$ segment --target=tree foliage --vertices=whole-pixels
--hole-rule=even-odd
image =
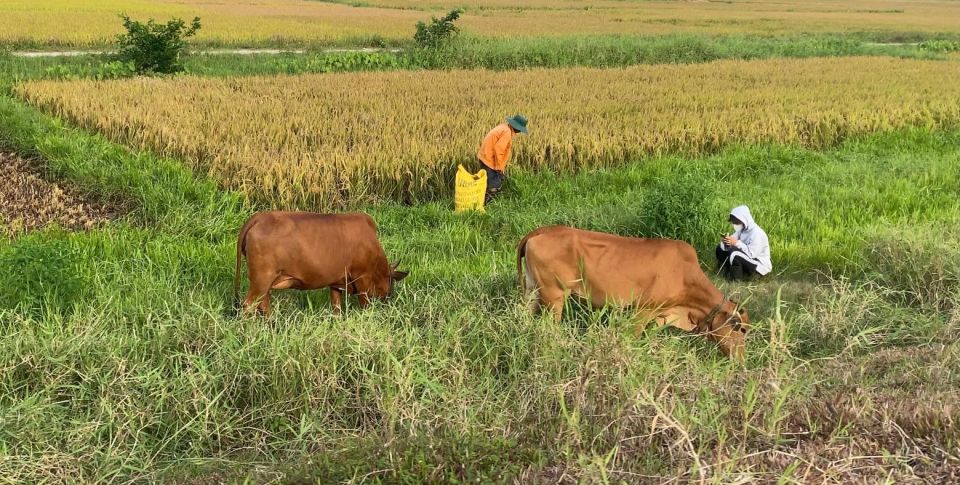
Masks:
[[[461,9],[457,8],[452,10],[445,16],[441,18],[431,17],[431,21],[429,25],[422,21],[417,22],[414,39],[418,47],[425,48],[433,48],[438,47],[444,44],[454,37],[459,32],[459,28],[453,23],[459,18],[462,13]]]
[[[188,45],[186,39],[194,35],[201,27],[199,17],[195,17],[188,26],[182,19],[174,18],[164,24],[158,23],[151,19],[144,23],[132,19],[125,15],[121,15],[126,33],[118,36],[119,58],[125,62],[132,62],[138,74],[167,73],[183,72],[182,57]]]

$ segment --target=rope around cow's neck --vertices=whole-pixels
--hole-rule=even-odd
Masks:
[[[713,307],[711,311],[706,315],[702,321],[702,326],[706,327],[708,331],[714,330],[710,327],[710,323],[714,319],[721,309],[725,302],[729,301],[726,295],[723,295],[721,301]]]

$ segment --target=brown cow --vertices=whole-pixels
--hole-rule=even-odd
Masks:
[[[561,226],[539,228],[525,236],[519,245],[517,253],[518,278],[525,298],[530,290],[539,293],[529,300],[530,310],[536,314],[544,304],[560,320],[566,296],[572,294],[590,301],[594,308],[610,305],[633,308],[639,316],[686,330],[704,333],[712,340],[718,342],[725,355],[742,359],[744,352],[744,339],[749,327],[748,314],[734,302],[727,300],[702,271],[693,247],[682,241],[623,237]]]
[[[246,311],[255,303],[264,315],[270,315],[270,289],[291,289],[308,290],[330,287],[330,302],[335,312],[342,313],[343,291],[356,295],[362,308],[372,299],[385,299],[392,294],[394,282],[403,279],[409,273],[397,271],[397,265],[389,265],[377,235],[377,228],[371,217],[361,213],[335,215],[300,212],[269,211],[255,214],[244,224],[238,236],[234,288],[234,298],[238,298],[238,291],[242,256],[247,256],[250,287],[242,306]]]

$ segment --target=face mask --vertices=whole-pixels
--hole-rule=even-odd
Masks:
[[[744,227],[742,224],[733,224],[732,226],[735,232],[737,232],[741,231]]]

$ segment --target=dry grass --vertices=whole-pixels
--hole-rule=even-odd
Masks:
[[[253,198],[288,207],[331,208],[357,201],[388,199],[415,201],[447,194],[457,163],[472,162],[482,135],[506,115],[519,111],[529,116],[533,133],[516,140],[515,162],[525,167],[564,171],[621,164],[647,155],[677,152],[702,155],[732,143],[780,143],[822,147],[852,135],[907,126],[942,127],[960,123],[960,64],[873,58],[760,61],[726,61],[700,65],[642,66],[610,70],[583,69],[537,70],[504,73],[480,71],[364,73],[289,77],[139,79],[119,81],[31,82],[16,87],[17,93],[32,103],[120,141],[181,157],[198,169]]]
[[[27,231],[36,230],[54,223],[68,229],[90,229],[106,221],[111,212],[103,205],[87,202],[75,191],[47,181],[25,161],[12,154],[0,153],[0,180],[4,181],[0,188],[0,236],[13,236]]]
[[[201,16],[205,23],[198,39],[230,43],[291,41],[300,42],[328,42],[376,35],[390,39],[408,39],[416,21],[457,5],[468,8],[461,22],[468,33],[495,36],[521,36],[593,34],[730,33],[782,33],[863,31],[956,32],[960,5],[949,0],[883,2],[874,0],[763,1],[741,2],[647,2],[540,0],[518,7],[515,2],[500,0],[414,2],[410,0],[372,0],[360,3],[364,7],[308,0],[243,0],[226,3],[209,0],[170,0],[150,1],[91,0],[79,3],[66,0],[9,0],[0,4],[0,43],[12,42],[75,45],[101,44],[119,32],[118,12],[124,11],[136,17]]]

